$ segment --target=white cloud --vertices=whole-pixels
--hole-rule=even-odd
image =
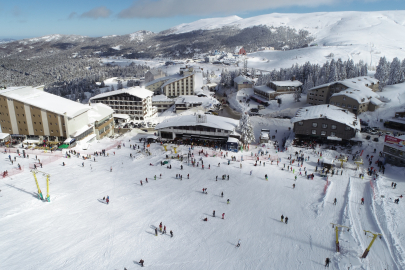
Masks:
[[[335,3],[340,0],[286,0],[282,1],[278,0],[252,0],[248,1],[242,0],[184,0],[158,0],[154,1],[146,0],[140,0],[134,2],[130,7],[121,11],[118,16],[122,18],[132,18],[136,17],[141,18],[171,17],[181,15],[208,15],[217,13],[225,13],[229,14],[239,12],[252,11],[259,10],[292,6],[307,6],[312,7],[322,5]]]
[[[90,18],[94,19],[103,18],[107,18],[111,15],[112,11],[103,6],[102,6],[91,9],[91,10],[80,15],[80,18]],[[71,14],[72,16],[72,13]],[[74,15],[73,16],[74,18]]]

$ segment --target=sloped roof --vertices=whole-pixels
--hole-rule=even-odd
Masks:
[[[335,121],[346,125],[358,130],[360,130],[360,125],[359,121],[356,116],[352,113],[348,111],[332,105],[328,105],[318,105],[309,107],[301,108],[297,111],[296,115],[291,120],[292,124],[293,123],[305,120],[316,119],[327,119]]]
[[[289,87],[287,86],[293,87],[297,87],[302,86],[303,82],[302,84],[301,82],[297,80],[291,81],[293,80],[288,80],[284,81],[272,81],[270,82],[277,86],[284,87]]]
[[[239,84],[243,84],[244,82],[248,82],[248,84],[253,84],[253,81],[246,77],[242,75],[239,76],[234,79],[235,84],[236,83]]]
[[[90,99],[91,100],[92,100],[105,97],[112,96],[124,93],[138,97],[143,99],[149,97],[149,96],[153,96],[153,92],[144,88],[145,87],[134,86],[136,87],[126,88],[109,92],[106,92],[95,96]]]
[[[91,110],[89,110],[88,115],[89,119],[89,123],[94,123],[95,121],[99,121],[110,115],[114,114],[114,110],[110,107],[104,104],[100,103],[94,103],[92,104],[91,105]]]
[[[66,112],[66,116],[72,118],[85,112],[90,110],[90,106],[87,106],[78,102],[73,101],[38,89],[30,86],[24,86],[22,87],[11,87],[0,91],[0,95],[2,95],[8,98],[15,100],[49,111],[63,116]]]
[[[196,115],[190,115],[178,116],[167,119],[160,123],[154,128],[157,130],[170,127],[179,126],[202,126],[226,130],[231,131],[235,129],[239,125],[239,121],[234,119],[218,116],[205,114],[207,115],[203,115],[208,119],[206,123],[196,122]]]

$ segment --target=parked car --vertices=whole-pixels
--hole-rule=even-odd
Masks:
[[[373,127],[371,128],[377,131],[381,128],[378,127]]]
[[[391,135],[391,132],[388,131],[384,134],[388,135]]]
[[[367,140],[370,140],[372,138],[370,137],[372,136],[368,135],[366,137]]]
[[[378,132],[373,129],[372,128],[369,132],[369,134],[376,135],[377,133]]]
[[[378,137],[377,137],[373,139],[373,141],[378,142],[379,142],[379,141]]]

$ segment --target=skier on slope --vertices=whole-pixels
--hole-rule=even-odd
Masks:
[[[236,246],[236,247],[240,247],[241,243],[241,240],[239,238],[238,243]]]
[[[329,267],[330,259],[328,258],[326,258],[325,263],[325,267]]]
[[[288,217],[285,217],[285,224],[288,224]]]
[[[221,197],[223,197],[223,192],[221,192]]]
[[[364,202],[364,198],[361,198],[361,203],[363,206]]]
[[[164,234],[166,234],[166,226],[164,226],[163,233]]]
[[[162,221],[159,225],[159,229],[161,233],[162,231]]]
[[[141,187],[143,185],[142,180],[140,180]]]
[[[158,235],[157,228],[155,228],[155,236],[157,236]]]
[[[222,219],[224,219],[224,217],[225,213],[222,214]]]
[[[285,216],[281,215],[281,222],[283,222],[284,217]]]
[[[227,204],[231,203],[230,202],[229,198],[228,200],[227,198]]]
[[[170,232],[171,237],[173,237],[173,233],[171,229]]]
[[[215,210],[213,210],[213,217],[215,217]]]
[[[336,205],[337,203],[337,199],[335,197],[334,202],[333,204]]]

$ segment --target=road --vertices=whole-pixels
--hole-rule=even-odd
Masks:
[[[227,106],[223,106],[223,109],[219,111],[218,110],[218,115],[224,117],[232,118],[233,119],[240,120],[241,116],[242,115],[238,112],[232,109],[230,106],[226,105]],[[223,99],[228,100],[226,99],[228,98],[224,97],[217,92],[216,93],[216,98],[220,101]]]

